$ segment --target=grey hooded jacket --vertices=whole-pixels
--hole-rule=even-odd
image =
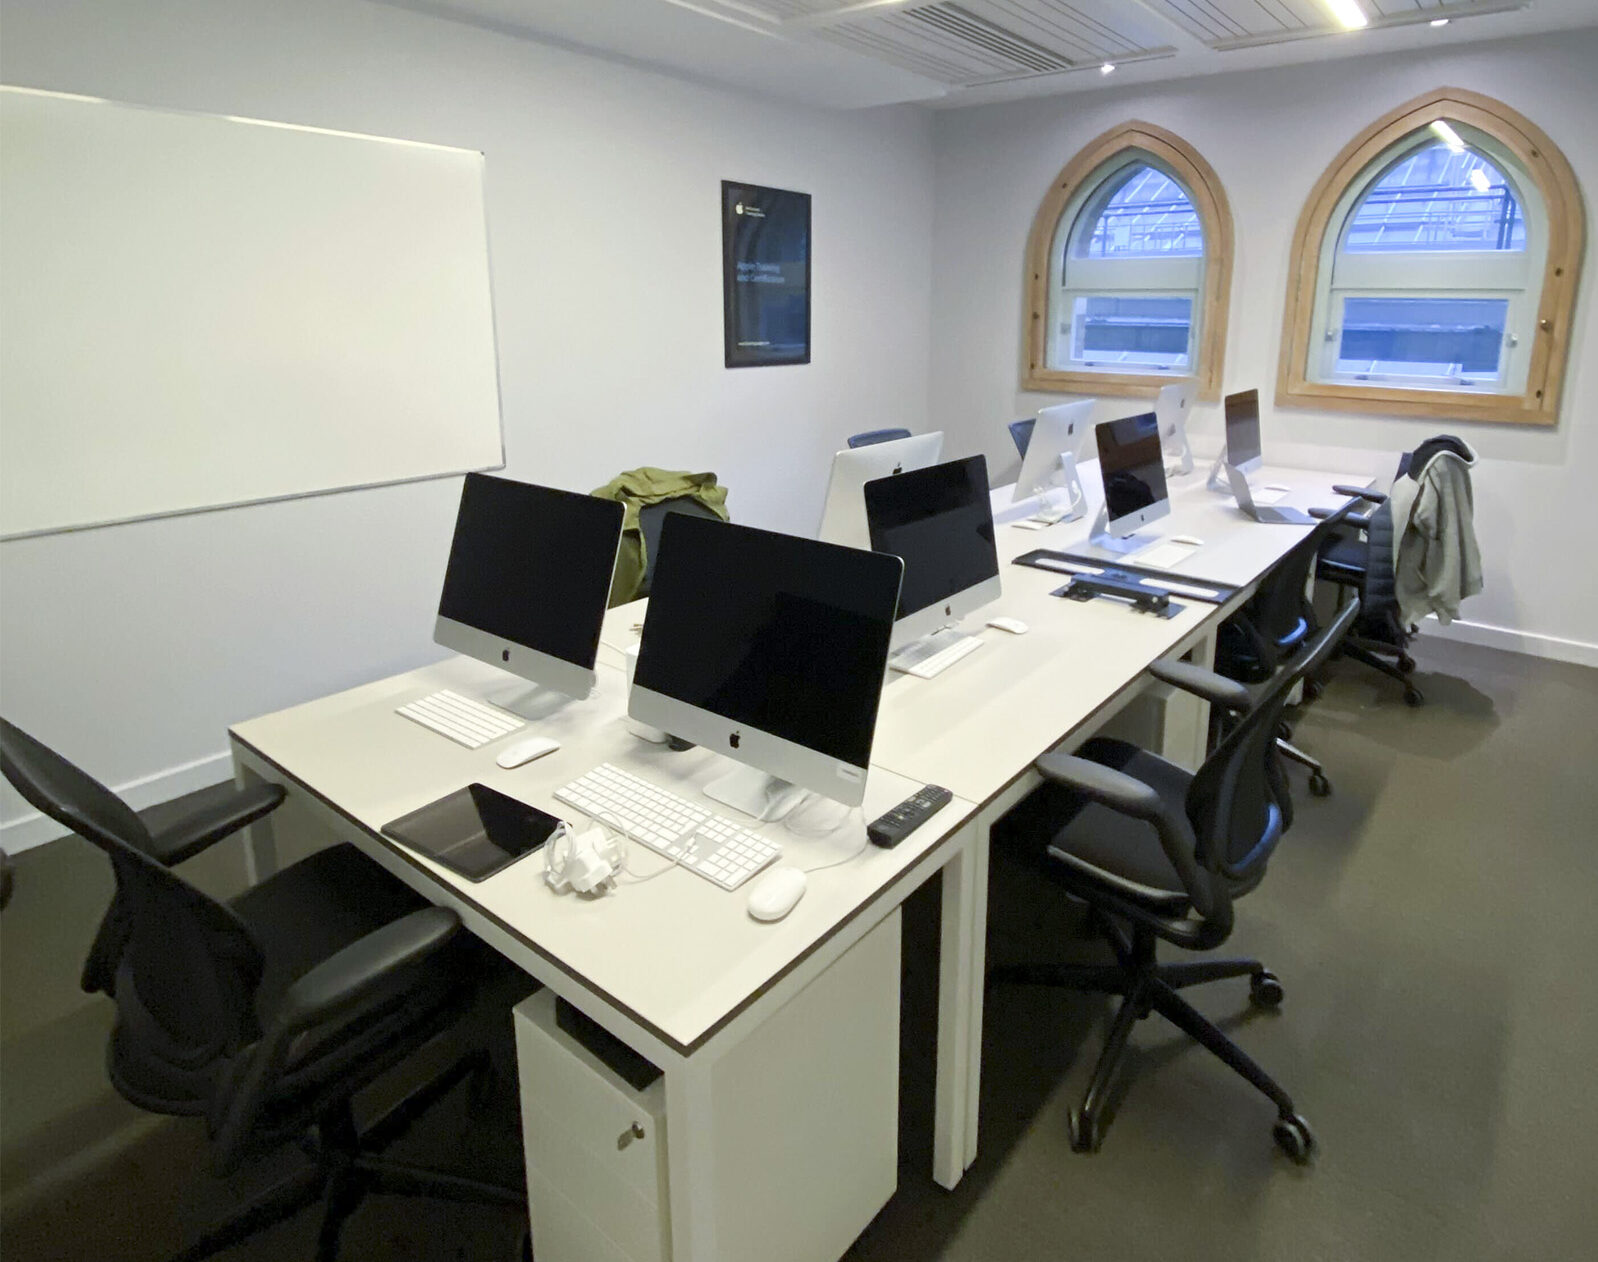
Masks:
[[[1390,492],[1393,527],[1396,595],[1403,624],[1412,627],[1431,612],[1445,625],[1458,617],[1460,602],[1483,589],[1480,554],[1473,526],[1473,498],[1470,471],[1477,457],[1467,443],[1451,436],[1442,436],[1426,441],[1411,455],[1408,469],[1397,478]]]

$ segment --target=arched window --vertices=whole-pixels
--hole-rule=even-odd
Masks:
[[[1064,168],[1039,208],[1029,245],[1028,388],[1100,394],[1152,394],[1172,379],[1198,378],[1201,398],[1218,395],[1231,255],[1230,214],[1214,172],[1181,139],[1148,124],[1132,123],[1101,136]]]
[[[1583,228],[1578,191],[1561,154],[1528,122],[1489,98],[1443,89],[1397,110],[1354,141],[1322,179],[1301,216],[1285,328],[1278,402],[1409,415],[1554,423]]]

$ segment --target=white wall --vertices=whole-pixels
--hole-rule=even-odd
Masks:
[[[930,119],[912,108],[846,114],[807,110],[696,86],[534,43],[358,0],[5,0],[0,79],[160,106],[252,116],[484,150],[508,475],[586,491],[634,464],[714,469],[729,488],[734,519],[803,533],[816,527],[830,453],[858,428],[925,424],[932,205]],[[459,481],[377,488],[0,544],[0,710],[140,803],[226,776],[226,725],[435,657],[429,638]],[[727,372],[722,366],[719,187],[722,177],[809,191],[813,200],[813,364]],[[11,849],[51,834],[5,786],[0,843]]]
[[[1232,204],[1237,244],[1225,371],[1227,390],[1259,386],[1266,401],[1267,459],[1390,476],[1398,454],[1439,430],[1462,435],[1482,457],[1475,476],[1478,533],[1486,566],[1486,592],[1465,605],[1458,634],[1488,643],[1598,664],[1598,590],[1590,557],[1598,543],[1598,410],[1592,402],[1598,387],[1598,270],[1593,215],[1598,196],[1598,31],[1587,29],[1503,44],[1456,47],[1433,56],[1401,54],[939,113],[935,127],[936,183],[932,341],[932,420],[959,438],[953,448],[984,450],[998,472],[1017,464],[1002,424],[1061,398],[1020,392],[1024,249],[1032,217],[1054,175],[1087,141],[1133,117],[1163,126],[1186,138],[1215,167]],[[1443,85],[1473,89],[1499,98],[1540,125],[1569,158],[1586,198],[1588,244],[1560,424],[1550,430],[1345,415],[1272,408],[1291,235],[1308,192],[1338,151],[1359,129],[1401,102]],[[1220,445],[1219,408],[1195,411],[1195,446],[1212,454]]]

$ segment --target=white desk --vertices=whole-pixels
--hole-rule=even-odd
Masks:
[[[331,827],[432,900],[455,908],[474,932],[666,1071],[671,1241],[677,1262],[718,1258],[716,1065],[767,1025],[794,997],[887,917],[917,885],[941,869],[944,881],[934,1177],[951,1188],[976,1155],[989,831],[998,818],[1037,784],[1034,759],[1058,743],[1084,741],[1148,686],[1145,667],[1158,658],[1187,654],[1209,661],[1215,627],[1309,528],[1254,524],[1195,473],[1173,484],[1173,511],[1156,532],[1196,534],[1206,544],[1177,572],[1239,585],[1239,594],[1224,607],[1188,600],[1174,619],[1138,615],[1116,601],[1070,602],[1050,595],[1067,577],[1008,563],[1030,548],[1083,549],[1099,483],[1088,468],[1089,501],[1084,519],[1036,531],[998,526],[1004,597],[988,611],[1019,617],[1032,629],[1019,638],[967,620],[986,645],[933,680],[891,675],[878,722],[864,815],[871,818],[929,781],[952,789],[956,800],[905,844],[817,874],[795,912],[777,925],[756,925],[744,913],[744,900],[679,869],[595,904],[552,895],[534,858],[474,886],[379,836],[380,825],[475,779],[553,811],[552,789],[602,761],[616,762],[691,794],[713,775],[716,760],[702,750],[678,755],[639,742],[622,728],[621,657],[644,620],[642,601],[610,611],[603,630],[598,697],[565,706],[540,726],[564,744],[560,752],[508,773],[492,762],[499,743],[471,752],[392,714],[395,705],[443,686],[477,693],[498,676],[488,668],[459,658],[246,723],[232,730],[239,775],[284,783]],[[1264,476],[1294,487],[1284,504],[1336,506],[1332,474],[1271,468]],[[1203,735],[1203,710],[1196,708],[1166,749],[1191,764]],[[784,836],[789,860],[808,866],[824,859],[800,853],[813,844]],[[270,838],[258,828],[257,871],[272,867]],[[653,871],[656,857],[635,849],[639,868]]]
[[[746,915],[744,890],[730,894],[680,868],[594,901],[554,894],[542,880],[543,862],[535,855],[480,883],[470,883],[379,834],[382,824],[475,780],[559,815],[552,790],[602,761],[617,763],[689,796],[726,764],[702,749],[676,755],[639,741],[624,730],[621,673],[602,662],[597,696],[561,707],[538,726],[563,744],[557,753],[508,772],[493,761],[504,741],[470,751],[393,713],[395,706],[443,687],[479,694],[504,676],[469,659],[457,658],[237,725],[230,734],[238,775],[284,784],[311,814],[433,902],[454,908],[470,930],[665,1071],[671,1251],[677,1262],[732,1258],[717,1246],[716,1227],[729,1208],[718,1202],[718,1146],[738,1120],[715,1116],[717,1066],[878,924],[929,876],[945,870],[943,979],[940,990],[937,1177],[951,1187],[963,1170],[964,1050],[969,1044],[967,1002],[975,984],[969,960],[971,804],[956,800],[893,851],[868,847],[848,864],[813,873],[806,896],[782,922],[761,925]],[[789,862],[809,867],[852,852],[865,840],[859,816],[825,843],[797,838],[773,824]],[[880,814],[919,786],[889,771],[872,769],[867,785],[866,818]],[[852,1239],[881,1204],[853,1223],[827,1221],[832,1205],[814,1203],[819,1225]],[[268,828],[251,836],[258,875],[271,871],[276,860]],[[630,864],[643,875],[666,866],[665,859],[633,846]],[[778,1120],[805,1102],[769,1101]],[[898,1013],[895,991],[878,998]],[[805,1057],[803,1042],[794,1041],[793,1058]]]

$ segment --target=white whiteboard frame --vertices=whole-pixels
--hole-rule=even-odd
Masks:
[[[473,156],[478,162],[478,196],[482,211],[481,231],[484,244],[483,273],[487,336],[491,339],[493,439],[492,460],[487,451],[468,463],[395,476],[352,477],[292,490],[259,494],[229,494],[222,498],[125,513],[82,515],[65,520],[16,527],[0,518],[0,541],[88,530],[116,524],[217,511],[253,504],[270,503],[379,486],[396,485],[462,476],[468,472],[502,469],[505,464],[503,401],[496,318],[493,297],[493,274],[481,151],[312,126],[196,111],[176,110],[91,96],[0,84],[0,93],[74,101],[145,113],[214,120],[426,150]],[[481,404],[486,402],[486,387],[479,402],[479,426],[487,418]],[[0,514],[10,515],[1,505]],[[8,458],[1,448],[0,458]]]

